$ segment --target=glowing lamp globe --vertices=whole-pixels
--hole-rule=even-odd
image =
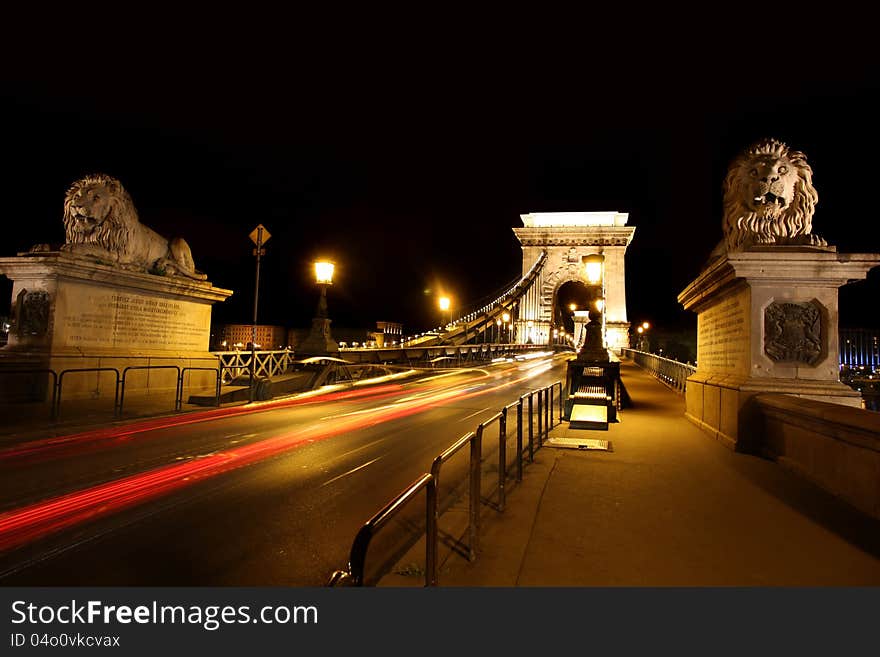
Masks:
[[[332,280],[335,267],[333,263],[325,261],[319,261],[314,263],[315,276],[317,284],[332,284]]]

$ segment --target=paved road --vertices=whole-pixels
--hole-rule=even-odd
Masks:
[[[291,401],[288,405],[258,412],[231,409],[196,424],[178,417],[175,424],[160,420],[137,432],[116,428],[60,441],[34,442],[7,448],[0,456],[0,585],[250,585],[307,586],[323,584],[331,571],[346,564],[351,541],[360,525],[430,466],[432,459],[461,435],[525,392],[564,378],[564,358],[497,363],[480,370],[409,382],[387,382],[365,389]],[[404,533],[413,531],[419,514],[404,517],[395,530],[371,548],[370,559],[376,564],[392,559]],[[450,472],[463,471],[464,463],[450,464]],[[444,473],[447,492],[455,478]]]

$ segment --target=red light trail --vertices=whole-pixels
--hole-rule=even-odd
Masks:
[[[65,528],[114,513],[137,504],[143,503],[195,483],[278,455],[303,445],[415,414],[428,409],[495,391],[525,380],[549,369],[540,366],[529,370],[524,377],[494,385],[448,389],[409,399],[345,419],[334,418],[332,424],[323,422],[238,447],[231,448],[182,463],[174,463],[85,489],[42,501],[0,514],[0,551],[9,550]],[[377,393],[386,396],[401,391],[404,386],[395,385],[348,393],[333,393],[318,400],[343,399]],[[176,425],[159,423],[139,423],[137,431],[148,431],[147,424],[153,429]],[[232,415],[225,413],[212,413],[210,419]],[[177,424],[204,421],[209,418],[202,417]],[[240,414],[254,411],[236,408],[231,410]],[[294,404],[282,403],[272,407],[276,408]],[[131,428],[124,428],[121,433],[131,433]],[[78,434],[80,440],[91,434]]]

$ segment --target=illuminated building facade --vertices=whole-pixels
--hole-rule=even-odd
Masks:
[[[253,324],[224,324],[216,327],[212,333],[211,348],[216,351],[243,349],[249,349],[253,334]],[[256,325],[256,333],[255,340],[258,350],[273,350],[282,349],[287,346],[287,331],[284,327],[271,325]]]

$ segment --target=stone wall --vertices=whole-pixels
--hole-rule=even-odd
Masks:
[[[760,394],[753,398],[763,439],[763,452],[781,465],[803,476],[875,518],[880,518],[880,414],[865,410],[778,394]]]

